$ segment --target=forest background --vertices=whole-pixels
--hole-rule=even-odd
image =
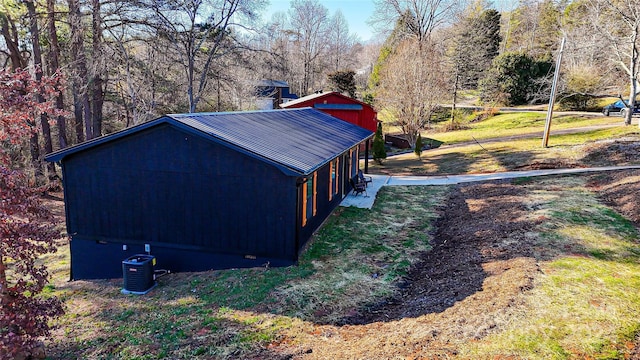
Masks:
[[[66,0],[27,1],[1,0],[0,5],[0,65],[7,70],[28,69],[35,78],[60,74],[66,81],[55,103],[67,115],[45,116],[31,123],[33,137],[10,149],[14,165],[35,169],[34,174],[43,174],[43,154],[153,119],[167,113],[249,110],[256,107],[256,85],[263,79],[287,81],[294,93],[303,96],[321,90],[343,90],[355,87],[355,96],[372,104],[411,136],[428,127],[435,110],[442,104],[456,103],[460,92],[475,92],[483,106],[514,105],[548,101],[554,67],[562,37],[566,38],[558,95],[560,105],[569,109],[593,109],[599,96],[622,96],[632,101],[638,69],[638,32],[640,21],[640,5],[631,0],[522,0],[507,11],[499,11],[488,1],[433,0],[375,1],[375,13],[368,20],[376,35],[365,43],[350,31],[346,17],[339,11],[332,13],[318,0],[293,0],[287,11],[273,13],[269,19],[262,19],[269,9],[267,0],[168,0],[164,1]],[[348,85],[335,80],[338,74],[346,74]]]

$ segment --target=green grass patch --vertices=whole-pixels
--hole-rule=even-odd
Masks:
[[[637,133],[637,128],[633,126],[627,127],[622,126],[605,129],[587,131],[575,134],[551,135],[548,148],[542,147],[542,138],[532,138],[512,139],[495,142],[491,141],[475,143],[450,148],[446,147],[425,151],[419,160],[413,153],[402,154],[386,159],[382,165],[373,163],[369,165],[372,172],[378,172],[392,174],[428,175],[500,172],[505,171],[518,170],[523,166],[530,164],[543,164],[548,163],[554,166],[567,167],[578,166],[609,166],[614,164],[606,163],[606,159],[590,158],[585,157],[588,153],[589,145],[595,141],[620,137]]]
[[[437,216],[437,209],[446,194],[446,188],[418,187],[385,187],[379,192],[373,209],[346,208],[330,218],[323,228],[319,231],[310,247],[302,257],[301,264],[312,264],[316,271],[302,281],[292,281],[276,288],[272,295],[272,301],[280,303],[275,308],[279,313],[304,319],[330,323],[339,321],[347,313],[377,299],[389,296],[395,292],[394,282],[406,273],[410,265],[418,261],[420,254],[430,249],[429,241],[432,222]]]
[[[532,203],[532,217],[543,217],[547,219],[536,229],[540,250],[538,254],[542,273],[536,280],[535,286],[526,296],[526,307],[519,318],[515,318],[508,328],[476,343],[469,345],[465,351],[472,357],[486,358],[506,355],[530,359],[568,359],[579,358],[624,359],[627,353],[626,342],[633,341],[640,331],[640,320],[637,315],[640,311],[640,264],[638,231],[630,222],[599,202],[596,197],[585,189],[582,178],[552,178],[535,182],[538,190],[531,192],[527,199]]]
[[[499,114],[482,121],[469,124],[469,129],[445,132],[440,132],[436,129],[435,133],[428,132],[430,137],[449,144],[472,141],[475,139],[482,140],[508,136],[520,135],[539,132],[544,129],[546,118],[546,114],[542,112],[518,112],[516,113],[507,113]],[[599,125],[609,125],[616,124],[621,125],[620,119],[613,117],[590,117],[570,116],[565,115],[553,117],[551,131],[558,130]]]

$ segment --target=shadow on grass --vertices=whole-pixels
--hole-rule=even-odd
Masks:
[[[69,283],[65,290],[73,294],[75,307],[83,308],[79,314],[77,308],[73,310],[75,314],[58,325],[64,328],[65,333],[47,346],[49,359],[161,359],[227,359],[246,358],[246,354],[265,359],[288,359],[291,355],[284,355],[270,350],[268,345],[280,342],[280,330],[290,325],[288,318],[235,310],[201,300],[203,288],[190,281],[204,274],[186,273],[160,279],[158,286],[146,295],[122,295],[119,279],[109,280],[79,281]]]
[[[368,306],[362,315],[344,318],[343,324],[364,324],[399,320],[405,318],[414,318],[424,315],[443,312],[459,302],[482,291],[484,282],[490,274],[484,268],[486,264],[518,258],[533,256],[532,247],[523,234],[535,227],[536,223],[526,219],[527,208],[519,199],[526,194],[526,189],[511,186],[507,183],[492,183],[491,184],[460,186],[455,188],[450,197],[443,215],[436,223],[437,231],[434,237],[433,249],[423,255],[420,262],[413,267],[397,296]],[[497,298],[503,294],[496,294]]]

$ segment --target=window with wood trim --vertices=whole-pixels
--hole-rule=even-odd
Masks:
[[[356,176],[359,168],[359,158],[358,149],[354,148],[350,150],[351,164],[351,172],[350,177]]]
[[[334,195],[336,195],[339,193],[340,185],[339,187],[340,179],[340,163],[339,158],[336,158],[335,163],[335,174],[336,172],[334,187]]]
[[[303,183],[302,190],[303,194],[302,215],[302,226],[306,226],[308,220],[317,214],[317,207],[316,203],[317,191],[317,172],[315,172],[311,175],[310,175],[305,183]]]
[[[328,198],[330,202],[333,198],[334,192],[334,184],[336,180],[336,170],[335,161],[330,161],[329,165],[330,167],[329,175],[329,179],[328,183],[329,185],[328,194]]]

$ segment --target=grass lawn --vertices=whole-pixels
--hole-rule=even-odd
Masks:
[[[510,137],[541,133],[544,128],[545,115],[537,113],[511,113],[496,116],[488,120],[474,124],[468,129],[443,133],[427,133],[423,136],[446,142],[444,146],[436,149],[424,151],[420,159],[412,152],[392,156],[379,165],[370,160],[370,172],[400,175],[430,175],[495,172],[517,170],[527,166],[536,165],[552,167],[603,166],[633,164],[640,163],[635,157],[612,163],[607,158],[587,157],[594,146],[603,141],[631,136],[637,138],[640,133],[637,126],[625,126],[620,124],[620,119],[603,117],[593,118],[582,118],[569,116],[554,119],[548,148],[542,148],[542,137]],[[562,134],[560,130],[584,127],[583,132]],[[620,125],[596,129],[591,126],[606,126],[615,124]]]
[[[637,227],[604,200],[594,188],[594,175],[517,180],[501,185],[472,185],[460,207],[451,209],[451,196],[461,190],[453,187],[383,187],[372,210],[340,207],[317,233],[296,267],[263,268],[172,274],[159,278],[159,286],[145,296],[121,295],[122,279],[68,282],[69,248],[62,244],[59,252],[45,258],[54,277],[45,294],[61,297],[67,313],[57,320],[53,338],[46,343],[50,359],[254,359],[433,358],[437,357],[493,359],[498,358],[557,359],[586,358],[623,359],[639,352],[637,338],[640,331],[640,252]],[[524,139],[426,151],[420,161],[412,154],[392,158],[373,171],[415,174],[463,173],[505,170],[532,163],[550,161],[575,164],[611,162],[611,157],[596,156],[600,141],[636,133],[636,127],[619,127],[551,137],[551,148],[541,149],[539,139]],[[460,239],[486,239],[486,244],[474,246],[465,266],[477,266],[480,279],[467,286],[457,269],[438,275],[448,281],[458,281],[467,292],[449,300],[436,285],[413,289],[409,298],[407,286],[418,281],[417,269],[438,269],[426,261],[437,245],[439,255],[448,239],[436,238],[438,226],[459,231]],[[638,174],[630,173],[617,180],[603,180],[603,187],[620,187],[625,194],[639,193],[624,187],[637,183]],[[416,310],[412,316],[385,317],[385,309],[395,303],[412,304]],[[523,216],[501,221],[492,203],[521,211]],[[533,131],[538,121],[525,115],[521,128],[515,125],[514,133]],[[462,212],[487,227],[469,228],[457,220]],[[437,311],[420,305],[440,297],[446,307]],[[509,256],[486,257],[507,243]],[[465,130],[446,141],[464,142],[469,133]],[[498,123],[506,127],[509,121],[504,118]],[[454,245],[451,254],[462,250]]]
[[[510,113],[498,114],[486,120],[474,123],[468,124],[468,129],[446,132],[440,132],[439,129],[444,123],[436,125],[435,132],[428,132],[427,136],[433,137],[435,139],[450,144],[472,141],[475,139],[480,140],[536,133],[544,130],[544,126],[546,121],[546,113],[540,112],[518,112]],[[551,125],[551,132],[574,128],[581,128],[593,126],[619,125],[624,129],[622,118],[613,116],[609,117],[601,116],[591,117],[571,115],[561,115],[553,117]]]

